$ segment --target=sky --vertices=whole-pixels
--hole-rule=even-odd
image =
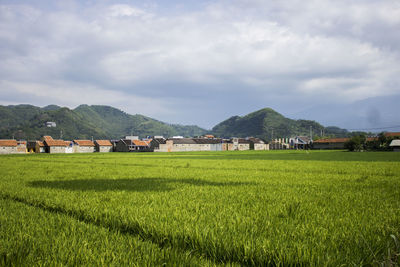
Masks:
[[[234,115],[243,115],[269,106],[289,118],[316,120],[326,126],[331,125],[352,129],[400,126],[400,120],[398,104],[400,99],[400,0],[337,0],[333,1],[319,0],[302,1],[298,0],[272,1],[249,0],[215,1],[145,1],[43,1],[0,0],[0,105],[29,104],[40,106],[55,104],[72,108],[82,104],[111,105],[131,114],[142,114],[165,122],[196,125],[209,129],[218,123]]]

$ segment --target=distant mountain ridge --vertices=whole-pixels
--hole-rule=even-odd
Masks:
[[[216,125],[211,131],[216,135],[226,137],[230,136],[243,137],[252,136],[266,139],[283,138],[296,135],[299,136],[305,135],[309,136],[311,132],[313,136],[321,135],[321,134],[339,137],[348,135],[348,131],[337,127],[325,127],[317,122],[309,120],[295,120],[287,118],[270,108],[265,108],[246,115],[242,117],[238,116],[234,116]]]
[[[14,106],[0,106],[0,138],[9,138],[14,137],[20,139],[38,139],[44,135],[50,135],[55,138],[74,139],[88,139],[95,138],[118,139],[126,135],[132,134],[141,136],[154,135],[162,135],[169,136],[178,135],[186,136],[203,135],[208,131],[197,126],[189,126],[165,123],[142,115],[130,115],[118,109],[108,106],[92,105],[94,106],[81,105],[74,109],[52,105],[42,108],[30,105],[16,105]],[[47,121],[56,122],[57,127],[51,128],[44,126]]]
[[[336,127],[325,127],[317,122],[308,120],[292,120],[269,108],[258,110],[242,117],[234,116],[218,124],[211,131],[193,125],[191,126],[165,123],[139,114],[131,115],[111,106],[93,105],[81,105],[74,109],[52,105],[41,108],[31,105],[16,105],[0,106],[0,138],[11,138],[32,140],[37,139],[44,135],[50,135],[55,138],[72,139],[103,139],[118,139],[126,135],[138,135],[142,137],[157,135],[162,135],[167,137],[176,135],[187,136],[198,136],[211,133],[219,137],[245,137],[252,136],[269,140],[273,138],[289,137],[295,135],[309,135],[311,129],[314,135],[324,134],[338,137],[347,136],[350,132]],[[45,127],[48,120],[56,123],[57,127]]]

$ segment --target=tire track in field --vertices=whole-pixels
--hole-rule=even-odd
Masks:
[[[224,253],[206,250],[202,249],[201,242],[189,236],[181,235],[176,236],[166,235],[153,230],[147,232],[138,222],[131,222],[129,225],[121,223],[117,218],[113,221],[108,222],[103,219],[103,216],[92,217],[81,210],[68,210],[62,207],[50,206],[43,202],[35,200],[28,200],[17,196],[13,196],[6,194],[0,194],[0,198],[17,202],[52,213],[62,214],[82,222],[100,227],[105,228],[113,232],[118,232],[122,234],[134,236],[143,241],[151,242],[156,245],[161,249],[167,248],[171,248],[182,253],[188,253],[195,257],[207,259],[213,262],[217,265],[221,264],[231,266],[239,265],[242,266],[277,266],[274,260],[274,255],[268,255],[271,257],[255,258],[247,257],[242,259],[238,254],[241,248],[235,248],[231,249],[219,244],[219,251],[223,251]],[[285,262],[284,265],[295,266],[307,266],[307,263],[291,262]]]

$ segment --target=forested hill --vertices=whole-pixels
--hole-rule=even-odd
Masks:
[[[223,137],[243,137],[252,136],[270,140],[271,137],[276,138],[306,135],[310,136],[310,129],[312,129],[313,135],[315,137],[320,136],[322,131],[326,137],[327,136],[343,137],[348,135],[349,131],[335,127],[325,127],[317,122],[308,120],[295,120],[287,118],[270,108],[266,108],[254,112],[242,117],[238,116],[234,116],[216,125],[212,130],[213,134]]]
[[[343,137],[350,133],[345,130],[335,127],[325,127],[314,121],[304,120],[292,120],[269,108],[264,109],[254,112],[242,117],[235,116],[218,124],[210,132],[197,126],[188,126],[165,123],[139,114],[131,115],[113,107],[96,105],[81,105],[74,109],[52,105],[42,108],[30,105],[16,105],[14,106],[0,106],[0,139],[12,138],[29,140],[38,139],[44,135],[50,135],[55,138],[72,139],[86,139],[95,138],[118,139],[126,135],[138,135],[142,137],[156,135],[161,135],[168,137],[175,135],[190,136],[196,136],[211,133],[219,137],[246,137],[251,136],[258,137],[268,140],[272,137],[277,138],[298,135],[309,135],[311,125],[314,138],[324,132],[325,136]],[[53,128],[46,127],[46,122],[54,122],[58,125]]]
[[[169,124],[141,115],[130,115],[118,109],[108,106],[95,106],[82,105],[72,110],[68,108],[52,105],[42,108],[30,105],[17,105],[13,106],[0,106],[0,139],[14,137],[17,139],[38,139],[44,135],[50,135],[55,138],[72,139],[90,139],[92,136],[96,139],[104,138],[111,139],[117,139],[130,134],[138,135],[142,137],[149,135],[159,135],[170,136],[174,135],[193,136],[205,134],[207,131],[197,126],[189,126]],[[46,127],[45,123],[49,121],[56,122],[57,126],[53,128]]]

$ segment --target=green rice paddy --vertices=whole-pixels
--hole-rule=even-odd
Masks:
[[[19,266],[89,265],[94,266],[201,266],[230,265],[283,266],[292,265],[315,266],[333,266],[394,265],[400,262],[400,153],[381,152],[305,151],[233,151],[229,152],[66,154],[0,155],[0,265]]]

